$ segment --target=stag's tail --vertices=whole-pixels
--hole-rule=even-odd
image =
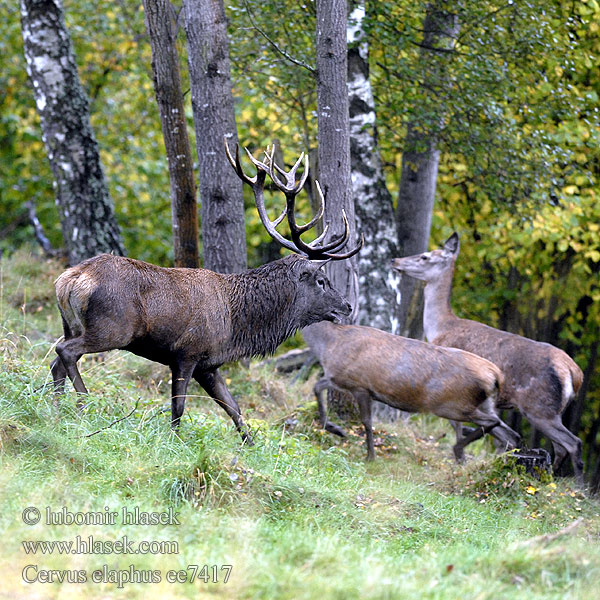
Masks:
[[[89,299],[96,286],[96,281],[76,266],[66,271],[56,280],[55,285],[57,300],[63,321],[63,326],[65,338],[81,336],[85,330],[85,316]]]

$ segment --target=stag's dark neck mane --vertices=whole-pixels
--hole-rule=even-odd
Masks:
[[[273,353],[280,344],[302,326],[295,311],[295,302],[298,290],[298,276],[296,272],[304,258],[294,255],[290,255],[241,274],[229,275],[225,278],[236,292],[231,295],[233,302],[231,306],[232,334],[230,349],[231,353],[225,360],[230,361],[245,357],[262,356]]]

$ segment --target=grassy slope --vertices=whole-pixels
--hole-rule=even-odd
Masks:
[[[60,327],[52,296],[58,265],[22,254],[1,261],[0,310],[0,499],[0,598],[196,598],[200,597],[301,599],[402,598],[596,598],[600,564],[600,505],[571,488],[571,480],[539,481],[520,475],[505,457],[494,457],[485,441],[476,446],[464,467],[451,462],[451,428],[441,420],[423,416],[379,430],[378,460],[367,466],[359,427],[345,442],[322,433],[314,422],[311,382],[294,386],[286,379],[259,367],[225,369],[231,388],[257,435],[254,447],[243,447],[228,418],[196,386],[178,437],[169,430],[167,404],[169,372],[161,367],[121,352],[84,360],[81,368],[91,393],[86,413],[77,415],[71,391],[57,408],[53,405],[47,368]],[[56,525],[23,523],[21,512],[28,506],[83,512],[140,508],[145,511],[177,510],[180,525],[123,525],[119,514],[115,525]],[[73,540],[77,535],[102,540],[177,541],[178,554],[25,554],[22,540]],[[150,584],[86,583],[23,583],[22,570],[28,564],[43,569],[84,570],[90,580],[93,570],[105,568],[126,578],[131,564],[138,571],[158,571],[162,581]],[[227,564],[234,566],[228,583],[168,583],[168,570]],[[102,431],[135,408],[132,415]],[[226,571],[216,571],[221,581]]]

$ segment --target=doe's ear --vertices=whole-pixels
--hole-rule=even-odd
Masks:
[[[453,254],[458,255],[460,248],[460,242],[458,234],[455,231],[446,241],[443,245],[443,249]]]

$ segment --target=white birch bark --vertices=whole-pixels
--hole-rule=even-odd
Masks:
[[[109,194],[100,160],[98,148],[89,120],[89,103],[80,82],[70,37],[66,29],[62,0],[21,0],[21,20],[26,62],[41,123],[42,135],[55,180],[56,202],[59,210],[64,240],[70,264],[76,264],[89,257],[105,252],[124,254],[120,233],[115,217],[113,203]]]
[[[386,186],[380,154],[377,145],[375,103],[369,77],[369,61],[367,40],[363,28],[365,13],[365,0],[359,0],[352,3],[352,9],[348,19],[347,39],[348,45],[348,84],[350,117],[349,122],[352,176],[352,187],[358,232],[364,236],[364,245],[358,256],[359,264],[359,324],[375,327],[393,333],[398,333],[398,276],[390,269],[391,260],[397,256],[397,231],[392,198]],[[373,415],[380,420],[394,421],[399,411],[379,402],[373,402]]]

